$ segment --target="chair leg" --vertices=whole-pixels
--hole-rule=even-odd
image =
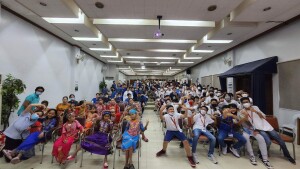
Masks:
[[[115,149],[113,159],[113,169],[115,169],[115,164],[116,152],[117,150],[115,145]]]
[[[81,153],[81,158],[80,167],[82,167],[83,160],[83,156],[84,150],[82,148]]]
[[[52,158],[51,162],[53,165],[53,161],[54,157],[52,154]]]
[[[75,157],[75,163],[77,163],[77,154]],[[78,144],[76,142],[76,149],[77,151]]]
[[[140,161],[139,163],[140,160],[141,151],[140,153],[140,148],[139,146],[138,157],[138,169],[139,169],[140,165]]]
[[[40,163],[41,165],[43,161],[44,149],[45,144],[42,144],[41,151],[42,151],[42,155]]]
[[[295,148],[294,142],[292,143],[293,147],[293,152],[294,160],[296,161]]]

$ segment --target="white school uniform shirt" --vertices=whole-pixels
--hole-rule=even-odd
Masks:
[[[185,106],[188,108],[192,108],[190,107],[194,108],[195,112],[197,110],[198,106],[198,104],[191,106],[190,105],[187,101],[185,104]],[[188,117],[191,117],[193,113],[192,112],[191,110],[188,110]]]
[[[205,130],[207,126],[208,125],[214,123],[214,122],[213,118],[212,120],[210,116],[205,114],[204,116],[199,113],[197,114],[193,117],[194,122],[193,129],[193,130],[196,129]]]
[[[182,130],[179,125],[178,119],[180,119],[181,115],[182,114],[176,113],[175,112],[173,116],[172,116],[168,114],[165,114],[164,117],[166,124],[166,126],[167,130],[172,131],[178,131],[182,132]],[[174,123],[175,121],[175,125]]]
[[[127,94],[130,93],[133,98],[133,94],[132,91],[128,91],[126,90],[123,95],[123,101],[125,102],[128,97]]]
[[[263,118],[260,118],[258,114],[254,112],[252,112],[249,110],[247,110],[248,115],[248,119],[250,123],[251,123],[255,130],[256,129],[264,131],[271,131],[275,129]],[[262,113],[263,117],[264,116],[266,115],[262,112],[261,111],[257,106],[252,106],[254,109],[260,113]]]
[[[171,105],[172,105],[174,109],[174,113],[180,113],[177,111],[179,104],[173,103],[172,101]],[[163,111],[163,112],[167,112],[166,107]],[[165,105],[166,105],[166,103],[162,104]]]
[[[207,114],[211,116],[215,114],[216,113],[220,115],[221,115],[221,112],[217,109],[215,112],[210,106],[208,107],[209,111],[208,109]]]

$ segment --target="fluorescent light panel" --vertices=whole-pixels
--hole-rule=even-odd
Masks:
[[[123,58],[132,59],[168,59],[170,60],[175,59],[179,59],[175,57],[153,57],[139,56],[123,56]]]
[[[157,20],[141,19],[94,19],[93,22],[93,24],[115,25],[150,25],[157,26]],[[173,26],[192,27],[215,27],[215,22],[213,21],[199,21],[181,20],[161,20],[161,26]]]
[[[78,18],[59,18],[45,17],[41,17],[45,20],[50,23],[54,23],[58,24],[62,23],[63,24],[84,24],[84,15],[81,11],[80,9],[78,13]]]
[[[148,42],[165,43],[197,43],[197,40],[187,40],[171,39],[142,39],[126,38],[109,38],[108,41],[113,42]]]
[[[205,35],[203,39],[203,43],[230,43],[234,40],[209,40],[207,39],[207,35]]]

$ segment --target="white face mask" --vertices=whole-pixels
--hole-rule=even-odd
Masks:
[[[42,94],[42,92],[36,91],[37,92],[35,92],[37,96],[38,94],[38,96]]]
[[[203,115],[207,114],[206,113],[206,111],[204,110],[200,110],[200,114]]]
[[[231,100],[230,97],[226,96],[225,99],[226,101],[230,101]]]
[[[242,94],[242,97],[248,97],[248,94]]]
[[[244,108],[248,108],[252,105],[249,103],[244,103],[243,106]]]
[[[217,97],[221,96],[221,93],[217,93],[216,96],[219,96]]]
[[[200,89],[200,87],[197,88]]]

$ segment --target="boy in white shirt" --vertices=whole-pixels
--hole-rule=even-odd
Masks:
[[[208,131],[207,131],[206,127],[210,124],[214,123],[214,121],[210,116],[206,114],[208,110],[209,109],[205,106],[202,106],[200,110],[200,113],[193,113],[192,119],[193,129],[193,137],[192,152],[194,161],[195,161],[198,165],[199,161],[196,151],[197,146],[200,135],[202,135],[206,136],[209,140],[209,145],[210,143],[208,154],[208,158],[215,164],[217,164],[218,163],[216,159],[213,154],[214,154],[214,150],[216,142],[216,140],[215,136]]]
[[[169,142],[175,137],[181,141],[182,141],[187,155],[187,157],[191,166],[194,168],[196,165],[193,159],[190,148],[189,144],[186,137],[182,131],[182,129],[180,128],[178,120],[181,119],[183,119],[187,117],[187,112],[185,112],[185,114],[174,113],[174,107],[171,105],[163,105],[160,110],[160,119],[166,122],[166,126],[167,130],[164,140],[163,145],[163,149],[159,151],[156,155],[158,157],[162,156],[162,155],[166,154],[166,150]],[[165,109],[167,110],[167,114],[163,115],[163,110]]]

